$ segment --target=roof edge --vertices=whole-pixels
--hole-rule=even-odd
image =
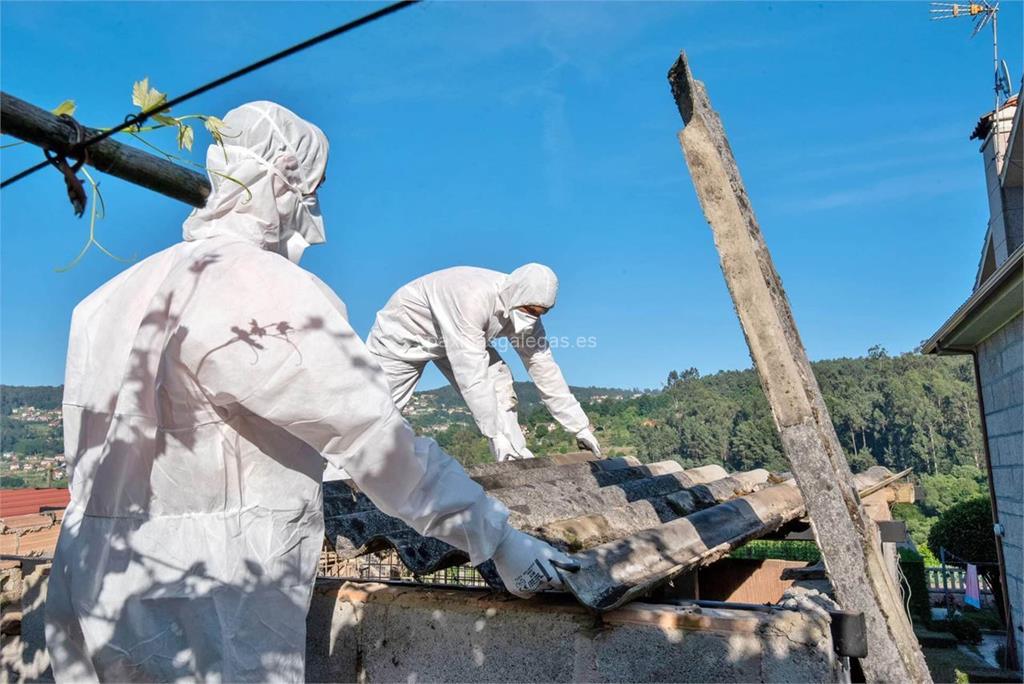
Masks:
[[[1024,265],[1024,244],[1015,250],[1006,260],[947,320],[922,346],[922,354],[943,353],[966,353],[970,351],[961,346],[953,346],[948,343],[967,325],[982,308],[988,302],[1016,277],[1019,277]]]

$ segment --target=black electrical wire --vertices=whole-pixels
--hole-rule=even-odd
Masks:
[[[173,99],[164,102],[160,105],[127,118],[119,125],[92,136],[73,148],[72,152],[86,148],[128,128],[140,125],[152,116],[268,65],[302,51],[308,48],[384,17],[412,5],[417,4],[421,0],[401,0],[364,16],[313,37],[205,84]],[[49,165],[49,161],[44,161],[26,169],[2,181],[1,189]]]

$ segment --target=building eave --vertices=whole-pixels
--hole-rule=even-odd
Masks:
[[[1007,259],[931,337],[923,346],[922,351],[927,354],[959,354],[968,353],[1024,309],[1024,246],[1017,248]]]

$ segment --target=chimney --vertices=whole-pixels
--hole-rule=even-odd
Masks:
[[[1018,96],[1013,96],[997,110],[987,114],[980,119],[971,136],[982,141],[980,152],[983,158],[990,215],[988,226],[988,233],[982,267],[976,285],[980,286],[989,274],[1001,265],[1014,250],[1022,244],[1023,238],[1020,216],[1021,200],[1021,187],[1004,187],[1004,170],[1010,154],[1009,145],[1018,105]]]

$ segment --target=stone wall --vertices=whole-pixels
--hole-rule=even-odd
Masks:
[[[0,519],[0,553],[6,557],[21,559],[0,561],[0,667],[0,682],[45,681],[50,680],[49,661],[45,648],[44,625],[44,613],[46,582],[64,511],[59,509],[15,516],[10,516]]]
[[[839,681],[842,677],[841,659],[834,655],[827,614],[810,610],[744,610],[634,603],[597,618],[566,597],[548,597],[526,601],[500,597],[486,591],[362,584],[328,580],[317,583],[308,622],[307,681],[465,681],[708,682]]]
[[[52,681],[48,655],[45,648],[45,611],[46,589],[50,566],[48,561],[26,561],[4,562],[0,568],[0,580],[3,584],[2,601],[3,616],[0,625],[0,682],[25,682]]]
[[[844,680],[843,660],[834,654],[827,614],[820,611],[778,609],[748,610],[634,603],[598,619],[566,596],[524,601],[477,590],[394,586],[320,579],[316,587],[308,619],[306,682],[480,681],[693,682],[832,682]],[[45,645],[43,620],[48,563],[38,563],[25,570],[18,631],[3,636],[1,681],[52,681]]]
[[[1019,659],[1024,656],[1024,316],[1019,315],[980,345],[978,356],[993,477],[999,521],[1003,528],[1002,546],[1006,565],[1008,592]]]

